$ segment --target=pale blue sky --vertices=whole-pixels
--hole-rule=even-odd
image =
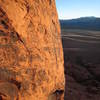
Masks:
[[[58,12],[59,18],[60,19],[69,19],[82,17],[91,16],[100,17],[100,0],[56,0],[56,4]]]

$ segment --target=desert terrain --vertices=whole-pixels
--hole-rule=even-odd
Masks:
[[[100,100],[100,31],[83,30],[79,29],[62,29],[62,40],[64,53],[65,67],[66,85],[65,96],[65,100]]]

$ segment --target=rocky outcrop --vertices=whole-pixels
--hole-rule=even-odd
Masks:
[[[64,92],[64,74],[63,61],[63,57],[62,46],[60,36],[60,29],[56,11],[55,2],[54,0],[0,0],[0,100],[63,100]]]

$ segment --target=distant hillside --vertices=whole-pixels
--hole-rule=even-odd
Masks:
[[[92,17],[83,17],[79,18],[70,20],[60,20],[61,28],[64,29],[82,29],[91,30],[95,30],[100,31],[100,18]]]

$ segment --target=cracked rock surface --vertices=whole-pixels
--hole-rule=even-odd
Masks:
[[[65,83],[64,76],[63,57],[63,53],[60,35],[60,29],[54,0],[0,0],[0,100],[63,100],[64,92],[64,81]]]

